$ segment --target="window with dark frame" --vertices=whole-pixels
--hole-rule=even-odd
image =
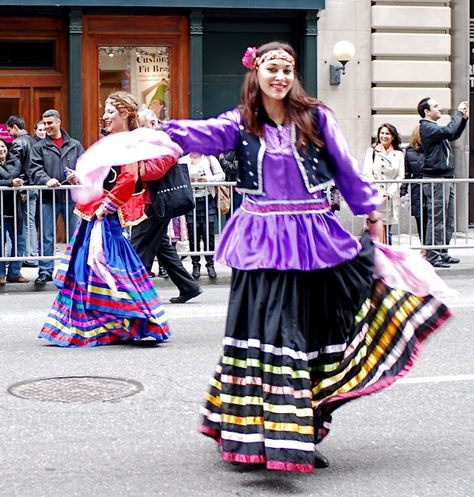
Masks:
[[[56,40],[0,40],[0,69],[56,69]]]

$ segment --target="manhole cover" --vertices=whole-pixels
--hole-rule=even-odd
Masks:
[[[69,403],[87,403],[97,401],[111,401],[133,395],[143,390],[143,385],[137,381],[119,378],[86,376],[70,376],[68,377],[61,377],[45,378],[23,381],[12,385],[8,388],[8,392],[13,395],[25,399]]]

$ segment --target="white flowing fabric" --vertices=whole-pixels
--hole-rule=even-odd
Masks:
[[[152,159],[168,155],[181,156],[183,152],[180,146],[173,142],[165,132],[146,128],[138,128],[133,131],[114,133],[102,138],[87,149],[79,158],[76,165],[76,174],[81,186],[72,190],[71,194],[75,202],[87,203],[101,196],[103,182],[112,166],[128,164],[147,159]]]
[[[88,259],[87,262],[98,278],[100,278],[112,291],[114,299],[119,299],[119,294],[115,280],[107,267],[102,238],[102,220],[95,219],[93,227],[91,231],[90,240]]]
[[[438,275],[430,263],[424,259],[417,253],[407,249],[396,248],[375,241],[375,277],[383,279],[389,286],[402,289],[419,296],[425,296],[430,294],[441,300],[446,297],[455,295],[459,292],[450,288]]]

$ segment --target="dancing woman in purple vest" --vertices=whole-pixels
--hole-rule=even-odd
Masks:
[[[409,291],[391,287],[383,278],[374,276],[377,249],[373,242],[380,234],[378,206],[381,198],[376,188],[363,179],[332,112],[318,100],[306,95],[295,73],[296,54],[288,44],[275,42],[247,50],[242,62],[248,69],[242,91],[241,107],[207,120],[171,120],[163,128],[185,151],[209,155],[235,149],[240,160],[236,186],[244,195],[242,205],[227,222],[216,252],[216,260],[233,268],[230,299],[222,355],[210,385],[202,411],[201,431],[219,442],[223,460],[246,464],[263,464],[267,469],[307,472],[330,464],[316,447],[328,433],[333,411],[347,401],[382,389],[406,373],[412,365],[422,340],[450,315],[449,310],[428,292]],[[330,208],[327,194],[334,183],[354,214],[367,216],[367,231],[360,239],[344,229]]]

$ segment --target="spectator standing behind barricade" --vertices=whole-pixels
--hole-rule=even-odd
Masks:
[[[0,256],[5,257],[6,234],[8,233],[12,242],[11,255],[15,257],[23,253],[25,247],[20,244],[21,237],[16,236],[21,232],[21,209],[18,200],[18,191],[7,192],[3,191],[0,194]],[[7,145],[5,141],[0,138],[0,186],[5,187],[18,187],[23,185],[23,181],[20,177],[22,168],[20,162],[16,157],[9,153]],[[0,286],[5,285],[7,281],[13,283],[26,283],[30,281],[21,274],[22,261],[10,261],[8,264],[8,274],[6,271],[6,262],[0,262]]]
[[[35,122],[34,127],[34,131],[33,138],[35,143],[45,138],[46,136],[46,131],[44,123],[42,119]],[[40,223],[39,214],[39,196],[37,196],[36,209],[35,224],[38,234],[39,232],[39,227]]]
[[[43,120],[38,120],[34,125],[34,134],[33,139],[34,137],[35,142],[39,141],[45,138],[46,136],[46,131],[45,126]]]
[[[140,127],[143,127],[157,130],[161,128],[161,124],[159,120],[154,111],[146,107],[142,108],[138,113]],[[159,257],[157,253],[158,265],[158,276],[164,278],[168,278],[169,276],[167,272],[159,261]],[[165,233],[163,236],[163,242],[170,241],[168,234]],[[156,274],[150,270],[149,276],[155,278]],[[158,249],[159,252],[159,246]]]
[[[25,238],[24,244],[25,248],[24,253],[20,254],[30,258],[22,263],[24,267],[37,267],[38,265],[36,258],[38,254],[37,246],[38,244],[38,235],[36,227],[36,210],[38,190],[28,189],[21,193],[21,209],[23,222],[22,225],[22,232],[20,236]],[[29,135],[25,128],[25,122],[23,118],[19,116],[13,115],[7,119],[6,124],[9,134],[14,138],[11,144],[10,153],[18,158],[22,166],[22,177],[25,186],[33,183],[31,178],[30,163],[31,149],[35,142],[34,138]]]
[[[225,174],[225,181],[231,182],[235,182],[237,177],[237,173],[239,165],[237,156],[235,151],[231,149],[231,151],[225,154],[221,153],[218,158],[222,168]],[[227,220],[237,208],[241,205],[242,199],[242,194],[238,191],[236,187],[232,187],[232,210],[225,215]]]
[[[454,178],[454,154],[449,142],[458,139],[466,127],[469,114],[467,102],[460,102],[457,111],[448,125],[440,127],[437,123],[441,116],[441,108],[438,102],[428,96],[418,103],[418,112],[421,118],[420,123],[420,136],[425,158],[423,168],[423,178],[431,179],[440,178],[446,179]],[[442,183],[423,184],[423,192],[426,199],[427,211],[426,245],[449,245],[454,230],[455,192],[455,184],[449,181]],[[450,256],[446,248],[440,249],[429,249],[426,253],[426,258],[434,267],[443,268],[449,268],[450,264],[459,263],[460,259]]]
[[[402,150],[400,149],[401,139],[395,126],[388,123],[384,123],[378,128],[377,135],[377,141],[375,145],[367,150],[364,162],[363,171],[364,176],[371,181],[388,180],[402,180],[404,176],[404,158]],[[400,198],[399,191],[400,185],[396,183],[379,183],[378,186],[383,196],[383,203],[379,206],[379,210],[384,227],[383,241],[391,246],[392,242],[392,224],[398,224],[398,219],[400,203]]]
[[[427,222],[427,211],[425,198],[422,194],[421,184],[415,183],[404,183],[400,189],[400,194],[402,199],[410,193],[410,198],[411,214],[415,219],[418,233],[421,243],[424,244]],[[405,151],[405,179],[422,179],[422,170],[424,162],[424,154],[421,145],[419,125],[416,125],[411,134],[410,142]]]
[[[34,183],[38,185],[45,185],[53,189],[65,183],[75,184],[77,180],[74,171],[78,157],[85,151],[80,142],[70,137],[61,126],[61,118],[59,112],[53,108],[44,112],[42,116],[47,135],[44,139],[39,141],[32,147],[31,156],[31,172]],[[74,213],[74,204],[69,191],[60,190],[56,192],[44,190],[40,190],[39,196],[41,221],[40,225],[41,233],[39,248],[40,256],[54,256],[54,243],[57,218],[61,214],[64,221],[65,229],[69,239],[74,232],[77,222],[77,217]],[[49,281],[53,280],[54,260],[40,260],[38,277],[35,281],[36,286],[43,286]]]
[[[216,192],[214,187],[195,186],[194,189],[196,204],[195,210],[186,215],[186,219],[188,226],[188,231],[190,251],[199,251],[202,243],[204,251],[215,251],[215,228],[217,221],[217,217]],[[225,181],[225,175],[218,160],[214,155],[206,156],[199,153],[191,153],[181,158],[178,162],[187,164],[191,181],[195,185],[201,182]],[[214,255],[205,255],[206,265],[209,278],[215,279],[217,275],[214,264]],[[193,268],[192,275],[194,279],[199,279],[201,272],[200,255],[191,256]]]

